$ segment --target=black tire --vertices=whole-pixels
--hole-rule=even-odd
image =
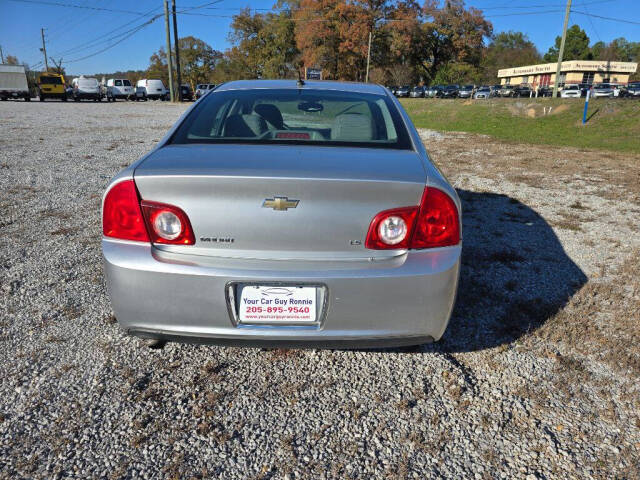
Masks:
[[[31,100],[30,96],[26,96],[25,98],[24,96],[24,100],[27,102],[30,102]]]
[[[77,102],[81,101],[80,100],[78,97],[74,97],[74,101]]]
[[[44,95],[40,94],[39,97],[39,101],[42,102],[46,99],[45,98]]]
[[[66,95],[62,97],[62,101],[65,102],[69,101],[68,100],[68,98]]]

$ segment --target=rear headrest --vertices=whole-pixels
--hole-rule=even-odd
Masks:
[[[259,104],[254,107],[254,111],[277,129],[281,130],[284,129],[284,124],[282,115],[279,109],[275,105],[269,104]]]
[[[374,137],[374,126],[371,118],[362,114],[356,113],[346,113],[338,116],[334,119],[331,131],[331,139],[341,141],[371,141]]]
[[[232,115],[227,118],[225,122],[223,135],[226,137],[255,137],[261,135],[268,130],[265,120],[261,116],[253,114],[244,114],[242,115]]]

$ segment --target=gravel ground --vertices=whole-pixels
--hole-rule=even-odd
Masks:
[[[503,144],[482,136],[423,132],[426,146],[460,192],[464,207],[465,246],[459,299],[449,328],[442,342],[414,349],[386,351],[267,350],[169,344],[162,350],[143,349],[135,338],[125,336],[114,322],[104,285],[101,262],[99,205],[104,186],[115,173],[151,148],[186,107],[157,102],[102,104],[0,102],[0,394],[0,478],[433,478],[640,478],[640,412],[638,343],[640,216],[639,157],[567,149]]]

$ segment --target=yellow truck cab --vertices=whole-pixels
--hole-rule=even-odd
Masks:
[[[59,98],[63,101],[67,101],[67,95],[65,79],[62,74],[50,73],[44,73],[40,75],[37,83],[40,102],[43,101],[47,98]]]

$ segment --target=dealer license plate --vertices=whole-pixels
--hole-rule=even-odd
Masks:
[[[260,286],[246,285],[241,290],[238,315],[241,323],[254,323],[258,324],[277,323],[294,323],[303,324],[316,322],[317,316],[317,292],[315,287],[279,286]]]

